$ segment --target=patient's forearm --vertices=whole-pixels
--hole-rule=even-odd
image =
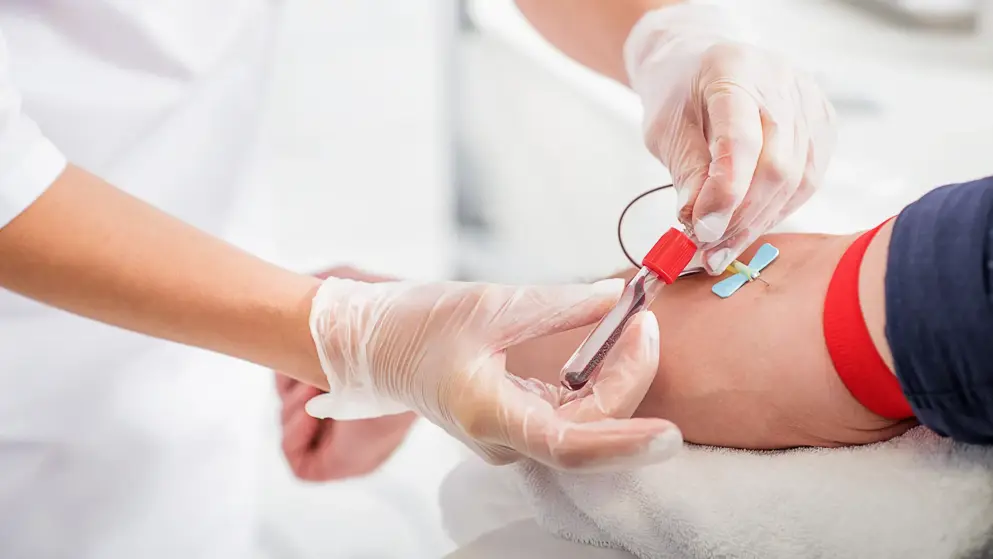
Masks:
[[[771,286],[748,285],[729,299],[719,300],[709,293],[712,277],[686,278],[667,288],[651,307],[659,318],[661,350],[658,374],[638,413],[672,420],[683,429],[687,441],[754,448],[870,442],[898,434],[912,423],[882,410],[880,404],[903,415],[907,403],[918,421],[939,432],[967,442],[993,442],[993,377],[988,339],[993,339],[993,274],[993,178],[937,189],[905,208],[898,218],[883,225],[865,248],[852,276],[836,268],[859,236],[771,235],[764,238],[781,249],[782,256],[763,273]],[[825,338],[825,301],[833,278],[855,277],[861,315],[831,331],[857,334],[862,320],[888,374],[900,380],[897,388],[871,373],[873,355],[844,344],[852,339]],[[515,373],[557,384],[560,368],[589,331],[589,327],[526,343],[509,351],[508,368]],[[848,291],[830,289],[840,298],[827,309],[843,309]]]
[[[892,230],[892,221],[883,226],[870,244],[863,258],[860,273],[860,301],[868,329],[877,348],[886,363],[893,370],[892,355],[885,336],[885,305],[884,282],[888,245]],[[558,372],[593,327],[589,326],[523,343],[508,350],[508,371],[519,375],[532,377],[558,385]],[[630,279],[637,272],[633,268],[612,276]],[[661,299],[652,304],[652,310],[658,311],[661,306]],[[795,257],[791,254],[783,257],[791,260]],[[727,351],[733,351],[733,346],[728,346]],[[825,275],[829,268],[824,266]],[[698,340],[702,344],[707,340]],[[822,296],[818,291],[816,297]],[[843,243],[849,242],[842,238]]]
[[[711,293],[711,287],[718,279],[703,275],[685,278],[666,288],[650,307],[659,321],[660,347],[659,373],[635,415],[670,419],[682,429],[685,439],[695,443],[748,448],[779,448],[793,446],[831,446],[883,440],[907,428],[872,413],[851,396],[836,372],[826,348],[822,320],[826,292],[838,260],[858,235],[785,234],[765,236],[742,256],[746,262],[764,241],[781,249],[781,257],[762,274],[771,284],[750,283],[729,299],[720,299]],[[517,375],[534,377],[557,386],[559,370],[592,327],[587,327],[525,343],[508,350],[508,369]],[[886,256],[870,254],[863,264],[867,273],[876,270]],[[875,312],[882,299],[867,294],[864,299]],[[618,276],[629,278],[635,271],[630,270]]]

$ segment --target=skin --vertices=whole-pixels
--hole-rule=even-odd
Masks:
[[[664,289],[651,308],[659,318],[661,359],[656,378],[635,416],[663,417],[677,424],[689,442],[755,449],[856,444],[888,439],[910,428],[913,422],[895,422],[875,415],[858,403],[841,383],[828,355],[821,324],[824,298],[837,261],[857,235],[834,236],[801,234],[765,235],[743,255],[746,262],[764,241],[780,248],[780,258],[762,273],[772,287],[755,282],[724,301],[709,292],[716,279],[705,275],[687,277]],[[529,375],[555,383],[561,367],[591,328],[583,328],[516,346],[508,353],[508,369],[516,374]],[[864,259],[860,275],[860,294],[871,331],[885,360],[889,353],[883,334],[883,278],[890,226],[878,233]]]
[[[379,468],[395,451],[403,441],[416,418],[415,414],[407,413],[370,419],[351,421],[323,420],[312,417],[304,409],[306,402],[323,391],[285,376],[276,374],[275,379],[278,393],[281,400],[282,449],[291,469],[298,478],[308,481],[324,481],[344,479],[368,474]]]
[[[634,24],[648,11],[683,2],[676,0],[516,0],[517,7],[533,26],[550,42],[567,55],[588,67],[623,84],[628,85],[628,77],[621,54],[626,40]]]
[[[0,286],[20,294],[76,314],[147,335],[218,352],[276,369],[314,386],[328,387],[309,329],[310,304],[321,280],[279,268],[201,231],[117,189],[83,169],[70,165],[47,191],[0,231]]]

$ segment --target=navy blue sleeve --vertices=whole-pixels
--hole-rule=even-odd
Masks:
[[[993,177],[972,182],[945,186],[930,192],[903,210],[895,222],[889,248],[885,280],[886,336],[894,357],[896,374],[916,416],[920,422],[941,434],[966,442],[993,444],[993,302],[991,298],[993,269]]]

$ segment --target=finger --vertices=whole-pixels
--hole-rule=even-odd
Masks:
[[[333,421],[328,421],[324,423],[320,420],[310,417],[300,409],[299,411],[285,415],[282,421],[283,435],[281,445],[283,450],[291,464],[298,462],[303,456],[310,452],[318,441],[323,431],[333,429]]]
[[[295,384],[299,384],[299,382],[292,378],[275,370],[275,381],[277,393],[281,395],[291,389]]]
[[[664,461],[672,457],[681,449],[683,441],[681,433],[675,425],[665,420],[636,418],[620,420],[612,419],[590,423],[564,423],[546,430],[547,459],[543,463],[556,469],[586,473],[628,470]]]
[[[323,480],[341,479],[369,474],[383,464],[397,449],[406,437],[416,416],[409,413],[364,420],[340,422],[335,422],[335,429],[317,443],[314,450],[315,457],[313,461],[316,465],[311,473]]]
[[[659,419],[608,419],[587,423],[579,423],[559,417],[552,406],[532,394],[526,394],[505,376],[495,390],[487,390],[488,401],[474,402],[476,422],[468,431],[470,437],[489,446],[510,449],[513,454],[530,458],[554,468],[573,471],[598,471],[629,468],[662,461],[670,457],[681,447],[682,439],[679,430],[670,422]],[[487,452],[491,456],[498,456],[493,452]]]
[[[825,133],[826,137],[823,143],[814,144],[822,140],[812,136],[808,141],[806,163],[800,183],[796,191],[780,211],[779,216],[780,221],[789,216],[810,199],[823,179],[824,173],[824,166],[831,153],[832,147],[832,140],[829,133]]]
[[[757,165],[755,175],[744,198],[732,217],[724,237],[751,228],[756,228],[758,223],[779,215],[780,211],[797,190],[802,180],[807,162],[807,134],[802,122],[797,122],[789,107],[763,111],[761,118],[763,127],[763,146]]]
[[[716,275],[723,274],[733,261],[737,259],[766,231],[775,224],[775,217],[771,222],[767,221],[734,234],[725,240],[703,249],[705,268],[709,273]]]
[[[409,428],[416,418],[415,414],[409,412],[401,414],[361,420],[339,421],[323,421],[302,459],[293,464],[295,476],[307,481],[320,482],[350,478],[371,473],[390,457],[407,436]]]
[[[732,235],[725,240],[703,249],[705,268],[708,272],[714,275],[723,274],[730,265],[741,256],[762,233],[760,227],[744,229]]]
[[[799,186],[792,196],[780,210],[777,216],[776,223],[781,222],[794,213],[797,209],[808,201],[816,191],[813,183],[805,178],[801,182]]]
[[[828,164],[833,155],[837,142],[837,117],[834,107],[821,90],[818,84],[806,74],[799,74],[798,79],[798,86],[801,109],[806,116],[809,138],[807,147],[808,159],[808,164],[814,172],[814,176],[808,176],[815,188],[819,187],[819,183]]]
[[[799,111],[807,117],[805,121],[807,135],[801,151],[806,154],[801,177],[798,187],[779,211],[777,222],[781,222],[792,214],[812,197],[823,181],[828,161],[832,157],[837,140],[834,109],[828,100],[824,97],[816,83],[805,75],[799,75],[798,80]]]
[[[750,245],[757,238],[758,234],[753,234],[751,230],[747,230],[733,236],[712,249],[704,251],[705,267],[708,272],[713,275],[722,275],[727,269]]]
[[[602,368],[593,382],[587,385],[589,389],[587,394],[566,395],[567,401],[561,406],[558,415],[564,419],[576,422],[590,422],[608,419],[622,419],[631,417],[646,395],[656,375],[659,361],[659,329],[657,319],[652,311],[645,311],[634,316],[606,359]]]
[[[767,206],[766,211],[773,212],[769,214],[763,213],[749,217],[749,221],[730,227],[722,240],[705,246],[702,250],[706,270],[711,274],[720,275],[760,236],[766,232],[778,222],[781,209],[785,202],[782,197],[786,191],[780,190]]]
[[[673,184],[677,192],[677,221],[686,228],[692,230],[693,216],[694,207],[708,175],[709,159],[707,163],[696,169],[685,174],[673,172]],[[704,146],[705,153],[709,154]]]
[[[693,230],[698,240],[705,243],[719,240],[724,234],[735,210],[744,198],[752,182],[763,144],[762,124],[758,107],[753,96],[734,84],[708,95],[707,102],[708,117],[710,124],[710,142],[711,162],[707,178],[694,205],[693,218]]]
[[[334,452],[334,443],[338,433],[338,422],[334,420],[314,420],[320,422],[308,447],[300,453],[301,458],[293,465],[294,474],[301,480],[312,482],[324,482],[333,479],[339,467],[340,456]]]
[[[624,288],[624,281],[620,279],[609,279],[590,284],[507,288],[510,292],[503,291],[497,296],[502,299],[501,309],[492,316],[496,349],[503,349],[531,339],[573,329],[593,323],[603,317],[617,302]]]

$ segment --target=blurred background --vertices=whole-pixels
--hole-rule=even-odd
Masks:
[[[633,195],[668,181],[667,172],[642,147],[639,104],[630,92],[566,59],[532,31],[509,0],[284,0],[279,51],[266,129],[262,179],[277,187],[276,213],[281,264],[311,272],[341,263],[403,278],[451,278],[514,282],[558,282],[606,275],[626,266],[614,236],[618,214]],[[934,186],[993,174],[993,0],[738,0],[733,4],[760,30],[759,37],[816,76],[838,108],[840,143],[823,190],[780,229],[843,232],[870,227]],[[293,479],[278,452],[278,437],[263,458],[272,468],[265,489],[267,514],[262,533],[268,556],[287,558],[437,558],[452,548],[442,533],[436,495],[441,480],[464,452],[435,429],[418,423],[395,457],[369,478],[329,484],[304,484]],[[634,254],[641,254],[674,219],[674,196],[662,192],[644,200],[630,213],[624,233]]]

